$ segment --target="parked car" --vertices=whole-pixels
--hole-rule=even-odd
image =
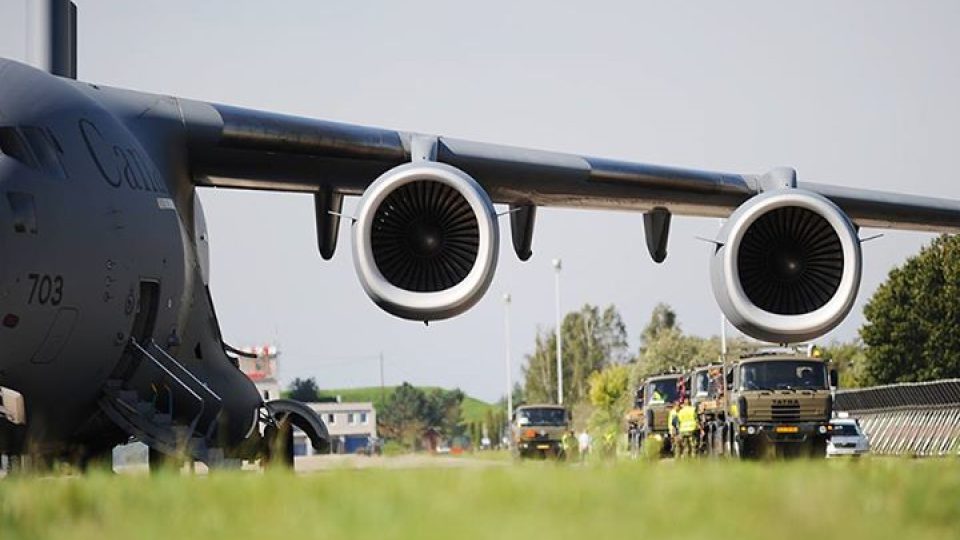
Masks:
[[[868,438],[863,431],[857,420],[853,418],[841,418],[831,420],[831,436],[828,442],[827,449],[827,457],[853,456],[856,457],[869,453],[870,447]]]

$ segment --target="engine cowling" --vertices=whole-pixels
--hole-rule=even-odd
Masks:
[[[376,304],[389,313],[403,318],[423,321],[440,320],[458,315],[478,302],[490,285],[496,266],[499,247],[499,231],[492,201],[480,185],[463,171],[445,164],[432,162],[418,162],[401,165],[386,172],[370,185],[362,197],[353,229],[352,246],[355,270],[364,290]]]
[[[860,244],[855,228],[843,211],[823,196],[802,189],[788,188],[765,192],[748,200],[731,215],[718,237],[718,245],[711,262],[711,279],[716,300],[729,321],[744,333],[761,340],[780,343],[801,342],[821,336],[841,323],[853,306],[860,283],[862,262]]]

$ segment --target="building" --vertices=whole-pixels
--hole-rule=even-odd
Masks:
[[[239,357],[239,369],[253,381],[264,401],[279,399],[281,390],[277,377],[277,359],[279,355],[277,347],[272,345],[265,345],[261,347],[246,347],[242,351],[256,355],[257,358]]]
[[[327,428],[331,439],[331,453],[355,453],[359,450],[367,448],[371,440],[377,438],[376,423],[376,412],[371,402],[358,402],[348,403],[340,402],[339,396],[336,401],[308,403],[310,407],[319,414]],[[261,347],[244,347],[243,352],[254,354],[255,358],[239,357],[239,369],[254,382],[263,400],[267,401],[281,398],[281,388],[277,378],[277,363],[279,352],[275,345],[265,345]],[[304,433],[295,428],[294,433],[294,450],[296,455],[311,455],[315,453]]]
[[[332,442],[331,453],[350,454],[367,448],[371,441],[377,439],[376,420],[376,411],[371,402],[343,402],[338,401],[309,403],[310,407],[319,414],[327,428]],[[303,433],[297,430],[294,435],[294,447],[296,455],[311,455],[315,453]]]

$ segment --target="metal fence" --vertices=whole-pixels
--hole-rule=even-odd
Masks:
[[[849,412],[851,416],[858,418],[870,441],[872,453],[890,455],[939,456],[957,453],[960,448],[960,378],[920,383],[903,383],[859,389],[838,390],[836,394],[835,410]]]

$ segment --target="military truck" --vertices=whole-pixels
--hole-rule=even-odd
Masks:
[[[722,431],[725,418],[724,383],[724,364],[711,364],[695,368],[689,373],[687,388],[689,388],[691,405],[696,409],[698,422],[702,429],[699,448],[699,453],[710,453],[712,443],[716,440],[723,440],[715,435],[717,431]],[[723,449],[716,449],[717,453]]]
[[[652,438],[662,442],[661,453],[668,454],[672,452],[672,443],[670,439],[668,421],[669,412],[676,400],[680,397],[683,375],[679,373],[671,373],[652,376],[645,379],[636,392],[634,407],[627,415],[628,433],[630,437],[632,449],[636,451],[642,448],[647,439]]]
[[[559,405],[545,404],[519,406],[515,411],[511,423],[511,431],[513,442],[513,450],[516,457],[523,458],[538,457],[544,459],[548,457],[564,459],[563,436],[570,431],[571,416],[565,408]]]
[[[712,406],[708,399],[701,403],[704,416],[711,415],[713,419],[703,425],[709,434],[707,446],[712,454],[727,454],[737,457],[788,456],[824,457],[831,427],[832,401],[831,386],[836,386],[836,373],[823,359],[799,354],[792,350],[780,349],[747,356],[725,365],[723,393],[714,398]]]

